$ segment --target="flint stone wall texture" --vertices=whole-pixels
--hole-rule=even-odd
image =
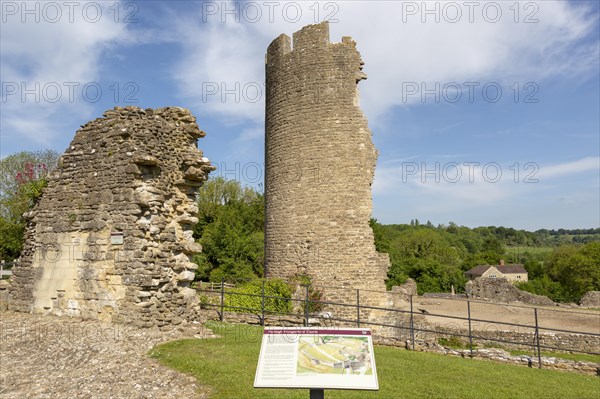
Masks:
[[[77,316],[94,319],[131,322],[146,327],[179,324],[182,320],[195,318],[198,313],[198,302],[194,290],[188,287],[197,267],[189,258],[202,249],[192,238],[192,226],[197,222],[195,194],[214,168],[197,148],[197,139],[205,136],[188,110],[175,107],[157,109],[123,108],[115,107],[79,129],[35,207],[27,216],[28,222],[21,259],[15,268],[11,286],[9,308],[19,311]]]
[[[330,43],[328,22],[305,27],[293,35],[293,49],[290,37],[282,34],[269,45],[266,57],[266,138],[265,149],[266,179],[265,187],[266,205],[265,240],[266,274],[270,277],[290,278],[299,274],[309,275],[316,286],[363,288],[385,291],[384,281],[389,267],[389,256],[376,252],[373,233],[369,223],[372,210],[371,186],[378,154],[372,142],[372,134],[359,106],[357,82],[367,77],[362,71],[363,62],[353,40],[344,36],[341,43]]]

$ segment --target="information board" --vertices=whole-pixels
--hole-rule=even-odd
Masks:
[[[371,332],[369,328],[355,328],[265,327],[254,384],[255,388],[310,388],[333,389],[379,390],[378,384]]]

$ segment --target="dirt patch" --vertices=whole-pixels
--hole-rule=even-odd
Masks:
[[[511,323],[529,326],[535,326],[534,306],[501,304],[478,301],[470,301],[471,313],[471,318],[483,321],[472,321],[472,328],[476,330],[489,329],[490,325],[497,325],[500,330],[512,330],[527,331],[527,328],[500,324],[497,323]],[[564,309],[556,307],[548,307],[538,306],[538,322],[540,327],[551,332],[555,330],[568,330],[600,334],[600,312],[580,309]],[[467,318],[468,312],[467,300],[437,299],[413,297],[415,312],[420,312],[428,323],[441,326],[451,323],[456,327],[468,328],[468,320],[454,320],[438,316],[437,315]],[[404,304],[406,311],[410,309],[410,304]]]
[[[205,396],[198,388],[193,377],[168,369],[146,355],[149,350],[158,343],[186,337],[209,335],[210,331],[203,331],[199,325],[184,331],[161,332],[157,330],[141,329],[128,325],[104,323],[97,321],[85,321],[74,318],[43,317],[24,313],[0,312],[0,398],[129,398],[204,398]]]

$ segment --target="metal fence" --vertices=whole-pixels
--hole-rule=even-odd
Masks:
[[[364,298],[375,293],[390,295],[394,293],[355,289],[352,303],[339,301],[317,300],[311,298],[311,285],[302,286],[303,293],[290,298],[265,294],[266,281],[262,280],[261,293],[241,292],[225,281],[208,286],[196,286],[196,290],[209,299],[202,301],[203,308],[217,310],[219,321],[226,321],[227,312],[256,315],[259,319],[259,323],[264,326],[270,316],[280,316],[296,318],[305,326],[318,322],[359,327],[374,326],[393,331],[403,332],[410,342],[409,346],[414,350],[417,336],[452,337],[468,339],[467,347],[472,357],[476,342],[507,344],[513,347],[530,348],[537,359],[538,367],[542,367],[542,350],[580,353],[600,356],[600,312],[551,309],[541,307],[493,303],[470,299],[451,299],[466,304],[464,316],[431,312],[424,309],[415,308],[415,300],[422,301],[436,299],[429,297],[417,297],[409,296],[404,310],[402,306],[386,307],[374,306],[366,304]],[[473,306],[500,306],[514,312],[531,313],[531,323],[527,324],[482,318],[473,314]],[[561,317],[579,317],[591,323],[593,332],[543,326],[540,319],[540,313],[559,312]],[[266,303],[270,300],[288,301],[296,311],[275,311]],[[227,303],[229,298],[234,297],[255,298],[256,306],[233,306]],[[432,327],[430,322],[423,323],[423,318],[447,320],[452,322]],[[327,309],[342,308],[341,312],[310,312],[314,307]],[[365,317],[371,312],[388,315],[378,320]],[[477,330],[473,325],[496,326],[492,329]],[[571,338],[587,344],[583,348],[572,343]],[[464,330],[457,328],[448,328],[449,323],[455,327],[464,325]],[[399,323],[388,322],[403,319],[407,322]],[[519,341],[514,336],[523,337]],[[380,338],[388,338],[384,334]],[[596,329],[592,326],[597,322]],[[344,316],[338,318],[338,313]]]

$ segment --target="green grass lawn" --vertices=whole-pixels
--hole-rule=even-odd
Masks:
[[[480,360],[459,358],[430,353],[414,352],[389,347],[375,346],[375,354],[380,390],[376,392],[366,391],[325,391],[326,398],[469,398],[530,398],[542,399],[551,398],[600,399],[600,377],[571,373],[527,368],[522,366],[503,364]],[[309,390],[253,389],[253,382],[261,344],[262,328],[254,326],[215,323],[210,325],[214,332],[223,337],[216,339],[190,339],[175,341],[159,345],[150,351],[150,355],[169,367],[194,375],[200,385],[207,387],[211,394],[209,398],[308,398]]]

